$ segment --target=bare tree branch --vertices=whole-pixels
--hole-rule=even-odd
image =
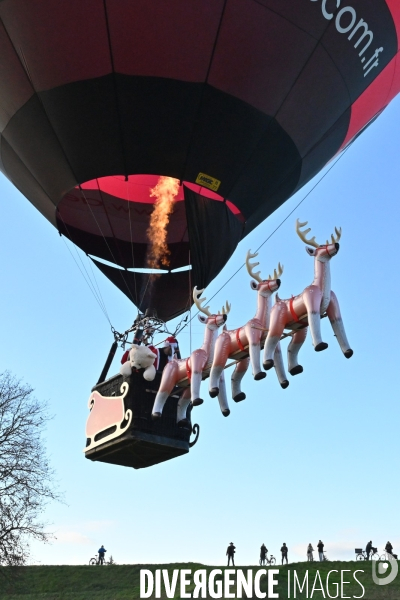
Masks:
[[[40,515],[49,501],[61,499],[54,486],[54,473],[48,461],[42,436],[44,427],[49,419],[46,404],[33,397],[33,389],[16,378],[7,371],[0,375],[0,565],[17,566],[25,564],[29,554],[29,539],[35,539],[46,542],[53,536],[46,530],[46,524],[40,521]]]

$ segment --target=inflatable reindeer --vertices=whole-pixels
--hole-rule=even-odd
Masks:
[[[252,289],[257,291],[257,310],[255,316],[243,326],[231,331],[223,331],[218,337],[215,345],[214,358],[210,375],[209,392],[211,397],[218,395],[219,391],[218,383],[228,358],[248,346],[249,358],[241,359],[236,366],[231,379],[233,399],[237,402],[246,398],[240,387],[241,381],[251,361],[252,371],[255,380],[263,379],[266,375],[261,369],[260,358],[260,345],[265,338],[269,327],[272,294],[280,287],[280,276],[283,272],[283,268],[279,263],[278,272],[274,269],[274,276],[264,280],[260,277],[260,271],[254,273],[254,269],[259,263],[251,263],[250,260],[258,255],[248,251],[246,258],[246,267],[248,272],[253,279],[250,284]],[[289,384],[285,372],[279,343],[275,349],[275,368],[281,387],[286,388]]]
[[[295,375],[303,371],[302,366],[298,364],[297,357],[299,350],[304,342],[307,331],[306,326],[309,325],[315,352],[324,351],[329,345],[322,341],[320,320],[322,315],[326,312],[342,351],[347,359],[354,354],[348,342],[344,328],[337,299],[331,288],[330,261],[339,251],[339,240],[341,236],[341,229],[335,228],[336,237],[331,234],[331,242],[327,241],[325,245],[320,245],[315,241],[315,236],[308,240],[306,236],[312,229],[301,230],[308,222],[300,223],[297,219],[296,224],[296,231],[301,240],[307,245],[306,250],[309,255],[314,257],[314,281],[301,294],[286,300],[281,300],[276,295],[276,302],[271,312],[270,327],[264,349],[263,367],[267,370],[274,366],[273,358],[275,349],[285,328],[294,330],[303,327],[294,333],[288,348],[288,366],[290,374]]]
[[[196,306],[203,315],[198,315],[199,320],[206,325],[202,348],[193,351],[188,359],[172,359],[164,368],[160,385],[153,408],[152,418],[157,419],[161,417],[163,408],[168,397],[177,383],[184,378],[189,377],[190,383],[190,390],[185,390],[178,403],[177,414],[177,421],[180,426],[187,426],[186,410],[190,400],[194,406],[204,403],[200,396],[200,388],[203,370],[212,362],[215,343],[219,327],[225,323],[231,306],[227,302],[222,314],[211,314],[208,307],[201,306],[207,300],[199,298],[203,290],[197,290],[196,286],[193,291],[193,299]],[[218,396],[221,411],[224,416],[228,416],[230,412],[227,403],[224,380],[221,376],[221,392]]]

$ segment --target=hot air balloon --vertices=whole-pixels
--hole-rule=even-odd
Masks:
[[[163,321],[183,313],[191,305],[190,283],[201,289],[217,276],[241,240],[306,183],[380,114],[400,88],[400,67],[397,61],[400,8],[396,0],[168,0],[0,0],[0,169],[56,228],[86,253],[107,278],[142,310],[153,309]],[[163,175],[179,181],[179,189],[167,229],[169,264],[148,287],[149,275],[140,271],[147,266],[148,229],[155,199],[149,194]]]

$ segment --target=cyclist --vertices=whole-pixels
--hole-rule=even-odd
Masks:
[[[264,543],[263,543],[260,549],[260,565],[265,565],[266,557],[268,551]]]
[[[104,545],[102,545],[98,551],[99,557],[99,564],[102,565],[103,565],[105,556],[106,548],[105,550]]]
[[[367,560],[369,560],[369,557],[372,551],[372,541],[369,541],[366,546],[366,550]]]

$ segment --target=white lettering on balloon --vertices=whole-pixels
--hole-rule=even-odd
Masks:
[[[311,2],[321,2],[321,12],[324,18],[329,21],[334,20],[336,30],[341,34],[350,34],[346,37],[354,44],[354,48],[359,50],[358,55],[363,66],[364,78],[375,68],[379,66],[379,55],[384,49],[383,47],[377,48],[373,54],[368,60],[364,54],[372,43],[374,36],[372,30],[370,30],[367,22],[363,19],[358,17],[355,9],[351,6],[345,6],[340,9],[342,0],[311,0]]]

